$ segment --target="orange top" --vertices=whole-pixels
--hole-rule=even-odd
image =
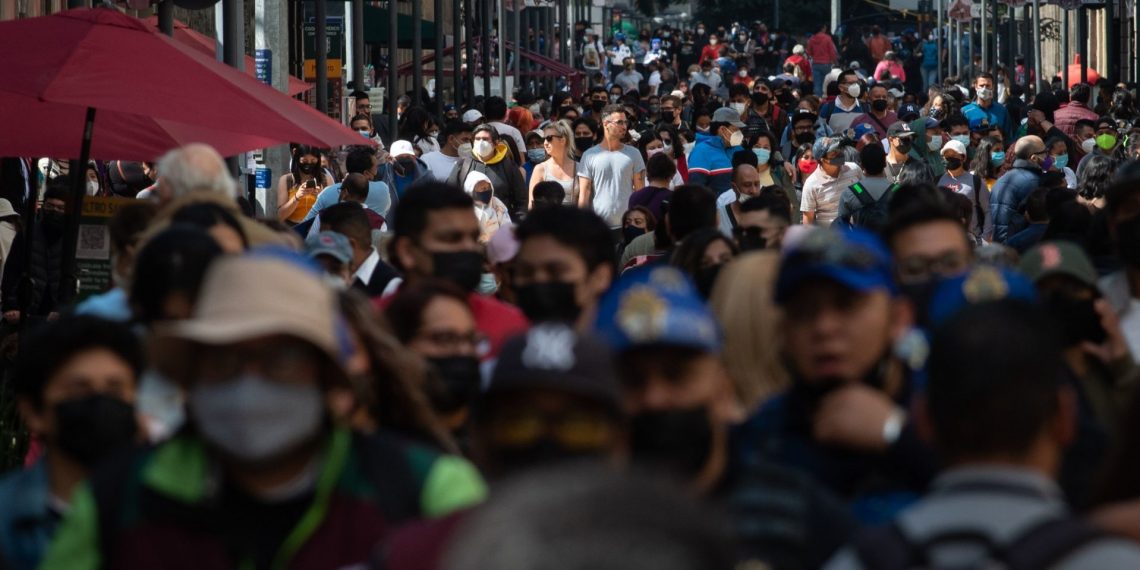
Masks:
[[[317,194],[312,194],[300,197],[297,202],[297,206],[286,220],[295,224],[302,222],[317,200]],[[292,186],[288,192],[288,198],[292,199],[297,193],[299,186]]]

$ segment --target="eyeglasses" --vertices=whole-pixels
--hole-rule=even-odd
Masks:
[[[900,259],[896,266],[896,271],[899,282],[905,284],[920,282],[924,281],[934,276],[945,277],[952,277],[965,271],[968,266],[968,259],[959,252],[948,251],[936,256],[926,256],[916,255]]]
[[[356,109],[359,111],[370,111],[372,107],[370,106],[372,105],[356,105]]]
[[[623,127],[628,125],[628,122],[624,120],[620,120],[616,121],[609,121],[609,124],[617,125],[619,126],[623,126]]]
[[[544,137],[544,141],[548,143],[553,141],[555,138],[560,139],[564,138],[563,135],[547,135]]]
[[[198,379],[207,382],[223,382],[236,378],[253,365],[268,378],[288,383],[301,383],[315,376],[318,359],[318,352],[309,345],[297,342],[285,341],[257,348],[220,347],[200,350],[196,358]]]
[[[602,449],[611,441],[613,430],[613,422],[604,414],[599,412],[569,411],[552,417],[537,410],[504,410],[500,409],[492,417],[490,428],[490,439],[498,447],[527,447],[539,441],[544,437],[549,437],[568,449],[581,451]]]

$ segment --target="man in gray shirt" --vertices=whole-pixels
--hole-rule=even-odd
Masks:
[[[866,193],[874,202],[878,202],[891,186],[893,182],[885,175],[886,155],[880,144],[869,144],[859,151],[859,158],[864,176],[859,182],[862,191]],[[845,189],[841,195],[838,213],[838,219],[851,224],[856,213],[864,208],[871,207],[864,204],[856,194],[856,188],[852,186]]]
[[[622,216],[627,209],[630,195],[644,186],[646,167],[639,151],[621,142],[627,131],[629,123],[623,108],[618,105],[609,105],[602,111],[602,124],[604,131],[604,138],[602,142],[592,147],[583,154],[578,171],[580,189],[579,198],[579,207],[586,208],[590,207],[609,224],[610,228],[620,230]]]
[[[1046,568],[1058,570],[1101,568],[1140,568],[1140,548],[1133,542],[1113,537],[1072,516],[1055,481],[1063,451],[1075,436],[1078,410],[1072,385],[1061,380],[1062,360],[1059,333],[1047,314],[1028,302],[1007,299],[970,305],[937,324],[927,365],[929,377],[925,393],[914,406],[916,427],[934,443],[948,468],[932,484],[930,494],[900,515],[889,527],[864,530],[825,567],[829,569],[882,568]],[[1003,291],[1020,288],[1019,284],[987,267],[943,286],[957,285],[967,297],[982,287],[1004,287]]]

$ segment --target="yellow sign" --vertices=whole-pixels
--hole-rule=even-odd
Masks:
[[[338,59],[328,59],[326,63],[328,79],[333,79],[340,78],[342,74],[342,60]],[[305,59],[303,66],[303,79],[308,80],[316,80],[316,59]]]

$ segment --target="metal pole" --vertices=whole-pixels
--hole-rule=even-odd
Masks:
[[[437,24],[434,30],[435,37],[434,48],[434,73],[435,87],[434,91],[435,99],[435,113],[442,121],[444,97],[443,99],[444,35],[443,27],[441,24],[443,20],[442,16],[444,4],[443,0],[434,0],[434,15],[433,19]]]
[[[500,77],[501,95],[505,101],[510,101],[510,94],[508,91],[507,65],[505,43],[506,33],[506,21],[505,0],[498,0],[498,32],[497,36],[498,42],[498,64],[497,71]]]
[[[158,5],[158,14],[157,14],[160,31],[166,35],[171,36],[173,32],[173,0],[162,0]]]
[[[464,79],[464,87],[465,97],[468,105],[474,106],[475,98],[475,69],[476,65],[475,48],[475,39],[476,35],[472,33],[475,27],[475,11],[476,7],[472,6],[473,0],[463,0],[463,20],[465,24],[465,37],[464,48],[466,64],[466,69]]]
[[[545,40],[544,44],[546,57],[554,59],[553,47],[554,27],[554,11],[552,7],[541,8],[544,15],[545,25]],[[553,74],[546,79],[549,91],[553,92],[556,83]]]
[[[1080,79],[1082,83],[1088,83],[1088,60],[1087,56],[1088,40],[1088,17],[1086,9],[1083,6],[1078,9],[1078,38],[1079,44],[1077,52],[1080,56],[1081,61],[1080,64]]]
[[[943,4],[945,0],[935,0],[937,3],[937,24],[935,28],[937,45],[938,59],[938,63],[937,76],[940,84],[945,73],[944,72],[941,54],[943,53],[943,36],[947,35],[942,28]]]
[[[558,0],[559,51],[560,58],[560,62],[566,65],[570,64],[569,54],[572,49],[568,46],[568,42],[572,37],[572,28],[567,21],[567,0]]]
[[[1024,64],[1027,68],[1032,56],[1032,50],[1036,49],[1031,40],[1032,35],[1029,28],[1032,23],[1030,8],[1027,3],[1023,8],[1023,20],[1025,31],[1023,38],[1024,38],[1025,49],[1022,54]],[[1026,70],[1023,87],[1023,92],[1027,99],[1029,95],[1030,81],[1030,73]]]
[[[398,81],[399,51],[398,8],[396,0],[388,0],[389,32],[388,60],[388,86],[387,93],[389,110],[388,124],[389,140],[387,144],[391,145],[398,137],[398,121],[397,100],[399,96]]]
[[[482,49],[481,68],[483,75],[483,98],[491,97],[491,44],[490,39],[492,28],[492,2],[495,0],[482,0]]]
[[[61,256],[60,297],[60,307],[74,300],[79,288],[78,270],[75,263],[79,229],[80,215],[85,194],[86,172],[89,159],[96,109],[89,107],[86,111],[84,128],[79,159],[70,161],[69,165],[70,183],[70,190],[67,201],[65,215],[65,233],[63,239]],[[28,306],[21,302],[22,313],[20,320],[21,325],[28,323]],[[29,237],[27,252],[33,251],[31,241],[33,234],[29,232],[26,236]],[[25,279],[30,288],[30,275],[26,264]],[[32,204],[36,203],[36,195],[29,197]]]
[[[364,0],[352,0],[352,55],[353,67],[351,75],[357,90],[365,90],[364,66],[365,53],[364,30]]]
[[[831,0],[831,18],[829,31],[833,33],[839,27],[841,7],[841,0]]]
[[[326,0],[315,0],[315,31],[316,87],[317,109],[327,114],[328,108],[327,44],[327,5]]]
[[[1115,83],[1120,81],[1119,65],[1119,40],[1117,23],[1115,19],[1114,0],[1107,0],[1105,3],[1104,14],[1106,25],[1106,40],[1107,66],[1101,66],[1102,74],[1106,75],[1110,81]],[[1111,96],[1111,93],[1105,95]]]
[[[422,98],[423,86],[423,65],[422,58],[423,54],[422,45],[422,10],[423,0],[412,0],[412,51],[413,73],[412,89],[414,93],[412,97],[412,105],[421,107],[425,105]]]
[[[461,116],[466,85],[463,82],[461,64],[462,63],[461,36],[464,27],[461,23],[461,4],[460,0],[454,0],[453,5],[453,49],[452,53],[453,59],[453,77],[454,103],[458,112]]]
[[[991,41],[988,37],[992,36],[992,50],[990,53],[990,58],[985,62],[988,67],[988,71],[996,75],[999,59],[998,38],[999,23],[997,15],[997,6],[998,2],[995,0],[984,0],[987,4],[989,11],[989,18],[991,31],[987,37],[987,42]]]
[[[1007,7],[1008,22],[1007,22],[1009,42],[1005,60],[1007,71],[1007,80],[1011,86],[1013,83],[1013,73],[1015,57],[1018,50],[1018,27],[1015,18],[1015,8],[1011,7]]]
[[[990,45],[990,38],[987,32],[988,24],[988,13],[986,0],[982,0],[981,4],[980,29],[982,41],[981,50],[981,60],[982,64],[981,69],[986,71],[989,67]]]
[[[1040,18],[1040,5],[1039,0],[1033,0],[1034,49],[1033,68],[1035,93],[1041,93],[1041,49],[1042,45],[1041,41]]]
[[[517,89],[522,89],[521,68],[522,52],[521,17],[523,10],[523,3],[519,0],[515,0],[513,4],[512,17],[512,22],[514,46],[514,53],[513,72],[515,85]]]
[[[244,70],[244,13],[243,0],[223,0],[223,63],[240,70]],[[240,175],[241,165],[236,157],[229,157],[226,161],[232,175],[236,177]],[[318,61],[318,76],[324,68],[322,62]],[[316,51],[323,54],[323,50]],[[318,83],[318,96],[320,92]],[[322,42],[317,45],[324,45]]]
[[[952,76],[956,76],[960,75],[960,66],[958,62],[960,55],[960,42],[955,39],[948,42],[947,47],[947,75]],[[959,38],[961,31],[961,23],[955,20],[950,20],[947,25],[949,32],[948,38]]]
[[[84,0],[68,0],[67,5],[69,9],[81,8],[88,7],[88,3]]]
[[[1071,28],[1070,23],[1070,9],[1063,9],[1063,17],[1062,50],[1063,54],[1061,60],[1061,69],[1063,88],[1069,89],[1069,79],[1070,43],[1069,33]]]

